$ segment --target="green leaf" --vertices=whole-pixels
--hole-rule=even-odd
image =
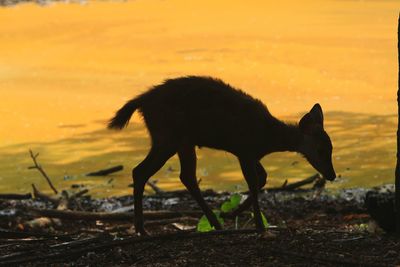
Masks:
[[[265,228],[269,228],[269,224],[265,216],[262,212],[260,212],[263,224]],[[255,213],[251,212],[251,217],[254,218],[254,214]]]
[[[235,194],[231,196],[230,201],[233,209],[237,208],[239,206],[242,196],[239,194]]]
[[[214,211],[215,216],[216,214],[217,219],[221,225],[224,225],[224,221],[222,217],[220,216],[220,212],[218,211]]]
[[[209,222],[206,216],[204,214],[200,219],[197,225],[197,231],[200,232],[208,232],[216,229],[209,223]],[[222,226],[224,223],[224,221],[222,217],[220,217],[220,212],[216,211],[214,211],[215,216],[216,214],[217,219],[220,223]]]
[[[268,223],[266,218],[264,214],[261,212],[261,216],[264,227],[267,228],[269,227],[269,223]]]
[[[221,211],[225,213],[227,213],[231,211],[232,209],[233,211],[233,209],[232,205],[230,201],[227,201],[223,203],[221,207]]]
[[[197,231],[200,232],[208,232],[215,229],[211,226],[208,220],[204,214],[200,219],[197,225]]]
[[[230,199],[224,202],[221,207],[221,211],[225,213],[227,213],[235,209],[239,206],[241,199],[241,195],[239,194],[235,194],[231,196]]]

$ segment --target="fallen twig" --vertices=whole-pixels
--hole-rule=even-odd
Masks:
[[[32,208],[28,208],[32,213],[47,217],[54,218],[74,220],[124,220],[132,220],[134,217],[134,212],[109,213],[111,212],[90,212],[80,211],[60,210],[40,209]],[[150,220],[154,220],[172,218],[186,216],[194,216],[199,217],[203,215],[203,211],[148,211],[144,213],[144,218]]]
[[[341,239],[337,239],[331,240],[334,242],[345,242],[354,241],[358,240],[363,239],[366,237],[364,236],[355,236],[357,237],[349,238]]]
[[[100,235],[100,236],[91,237],[75,240],[67,241],[62,243],[54,244],[56,245],[51,245],[50,248],[60,248],[65,247],[69,248],[87,244],[92,243],[97,240],[106,238],[112,238],[109,236]]]
[[[38,237],[43,238],[43,237],[50,238],[55,238],[60,239],[64,237],[45,233],[34,232],[30,232],[24,231],[24,232],[8,230],[0,228],[0,238],[14,239],[18,239],[34,237]],[[70,235],[66,235],[64,236],[68,236]]]
[[[181,222],[189,222],[195,225],[198,223],[198,218],[188,217],[184,216],[186,217],[171,218],[158,220],[152,220],[145,223],[146,227],[147,226],[164,225],[172,223]]]
[[[37,162],[37,160],[36,160],[39,155],[39,153],[38,152],[35,156],[32,151],[33,150],[29,150],[30,154],[31,157],[34,163],[34,166],[29,167],[29,169],[37,169],[43,176],[46,180],[49,185],[56,195],[57,194],[59,193],[52,183],[49,177],[43,169]]]
[[[166,225],[176,223],[188,223],[192,225],[197,225],[199,219],[194,217],[184,216],[186,217],[179,217],[156,220],[145,221],[145,226],[149,226]],[[125,231],[134,227],[132,223],[127,223],[123,224],[120,224],[108,227],[104,227],[104,231],[109,232],[116,232]]]

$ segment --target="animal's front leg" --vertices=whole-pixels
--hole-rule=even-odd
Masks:
[[[245,200],[244,202],[240,204],[238,208],[232,212],[228,213],[222,213],[221,216],[225,218],[234,218],[238,216],[244,211],[248,209],[251,205],[252,204],[252,200],[251,193]],[[267,178],[267,173],[259,161],[256,164],[256,169],[258,180],[258,185],[259,191],[265,186]]]
[[[258,162],[254,160],[248,159],[239,159],[243,174],[248,185],[251,199],[252,200],[256,229],[261,232],[265,231],[265,228],[262,219],[258,201],[259,183],[258,175],[257,174],[256,167]]]

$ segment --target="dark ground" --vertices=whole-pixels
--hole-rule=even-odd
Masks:
[[[196,225],[198,218],[188,217],[154,221],[147,221],[147,229],[152,237],[135,237],[130,221],[109,222],[97,221],[62,220],[61,224],[48,228],[37,230],[38,236],[25,239],[7,238],[3,235],[0,240],[0,266],[18,265],[23,266],[395,266],[400,264],[400,239],[383,233],[371,220],[363,206],[362,198],[366,191],[357,191],[344,194],[312,196],[315,193],[294,193],[261,194],[262,208],[270,224],[276,226],[263,235],[252,232],[243,233],[232,231],[218,233],[212,232],[201,234],[186,229]],[[161,210],[194,210],[198,207],[189,195],[181,193],[177,195],[146,197],[145,209]],[[20,211],[25,206],[39,205],[37,201],[28,200],[24,201],[6,201],[0,202],[1,219],[0,224],[1,229],[18,230],[22,222],[31,218],[26,214],[13,214],[12,210]],[[81,205],[87,210],[100,211],[111,210],[132,204],[132,197],[124,197],[102,200],[84,200]],[[210,192],[207,201],[217,208],[228,197],[226,193],[216,194]],[[239,217],[238,227],[253,228],[249,214]],[[235,220],[225,220],[225,229],[234,229]]]

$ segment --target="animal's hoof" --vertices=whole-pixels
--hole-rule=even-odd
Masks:
[[[136,235],[141,237],[142,236],[149,236],[149,234],[146,230],[142,229],[141,230],[137,230],[136,233]]]
[[[259,234],[263,234],[266,230],[267,229],[263,226],[265,225],[256,225],[256,230]]]

